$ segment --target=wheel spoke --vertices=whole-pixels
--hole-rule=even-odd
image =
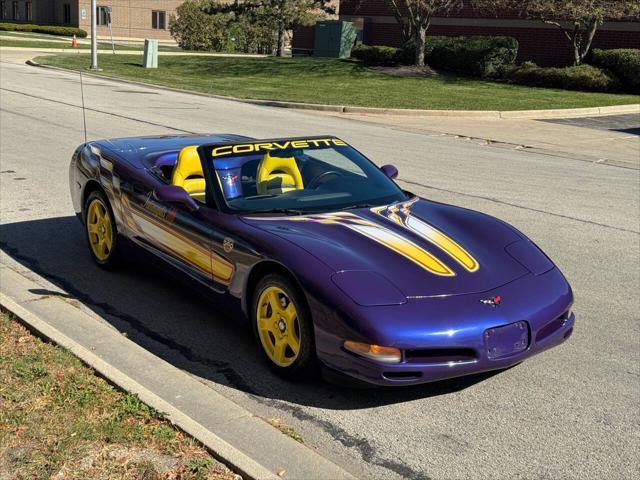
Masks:
[[[272,331],[272,323],[268,317],[264,316],[259,316],[258,319],[258,329],[263,332],[267,332]]]
[[[94,223],[89,223],[88,226],[88,230],[90,234],[98,235],[98,230],[99,232],[97,225]]]
[[[287,345],[286,340],[276,338],[276,342],[274,346],[274,350],[273,354],[274,360],[283,364],[286,360],[285,353]]]
[[[280,312],[282,309],[277,292],[275,290],[271,290],[268,294],[268,302],[271,306],[272,316],[278,312]]]
[[[286,308],[282,310],[282,315],[286,321],[287,325],[287,328],[293,330],[297,316],[296,309],[293,302],[289,302]]]

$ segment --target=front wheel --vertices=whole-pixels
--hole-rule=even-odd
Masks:
[[[85,229],[91,255],[96,263],[101,267],[107,269],[112,269],[116,267],[120,260],[120,253],[118,247],[118,238],[116,225],[114,216],[111,210],[108,200],[102,192],[96,190],[89,195],[85,204]]]
[[[281,376],[289,378],[298,378],[310,372],[315,365],[315,346],[312,321],[302,293],[285,277],[275,274],[270,274],[261,279],[257,286],[253,297],[252,320],[254,331],[264,355],[270,367]]]

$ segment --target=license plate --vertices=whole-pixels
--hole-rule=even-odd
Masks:
[[[487,329],[484,333],[485,343],[488,359],[497,359],[509,356],[524,351],[529,346],[529,330],[527,322],[523,321],[519,321],[508,325]]]

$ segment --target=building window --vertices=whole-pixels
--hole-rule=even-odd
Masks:
[[[32,7],[32,3],[33,2],[29,1],[25,3],[26,9],[26,19],[27,21],[31,21],[33,20]]]
[[[105,6],[97,6],[97,25],[101,25],[105,26],[111,24],[111,7]]]
[[[152,11],[152,29],[156,29],[165,30],[166,28],[166,11]]]
[[[18,1],[13,1],[12,4],[12,18],[15,20],[19,20],[19,12]]]
[[[63,23],[66,24],[71,24],[71,5],[67,3],[68,4],[63,4]]]
[[[0,1],[0,19],[4,20],[5,19],[7,18],[6,13],[6,2],[4,1]]]

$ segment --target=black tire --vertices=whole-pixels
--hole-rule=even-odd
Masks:
[[[83,210],[83,217],[85,229],[85,235],[91,256],[97,265],[106,270],[114,270],[120,266],[122,257],[120,248],[116,222],[111,206],[107,198],[101,190],[95,190],[90,193],[85,202]],[[95,202],[99,202],[104,208],[104,214],[108,216],[110,226],[109,231],[111,245],[107,252],[101,257],[95,252],[92,244],[95,239],[95,234],[90,233],[90,209]]]
[[[315,340],[311,315],[304,295],[296,285],[286,277],[278,274],[268,274],[261,279],[256,286],[252,296],[250,317],[256,341],[263,357],[271,369],[281,377],[292,380],[298,379],[311,374],[315,371],[317,365],[315,347]],[[258,312],[260,300],[264,292],[272,287],[281,290],[294,305],[297,315],[297,320],[299,344],[299,351],[291,364],[286,366],[277,365],[266,350],[262,342],[258,324]]]

